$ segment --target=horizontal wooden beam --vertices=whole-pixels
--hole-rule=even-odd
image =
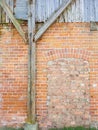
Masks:
[[[44,22],[44,24],[35,35],[34,39],[35,39],[36,42],[51,25],[52,25],[61,14],[68,6],[72,1],[73,0],[65,0],[65,2],[63,2],[63,3],[58,10],[54,13],[53,14],[47,21],[45,24]]]
[[[0,0],[0,6],[3,8],[7,15],[10,19],[17,30],[22,37],[25,42],[27,42],[24,31],[23,30],[21,26],[14,16],[11,10],[5,1],[6,0]]]

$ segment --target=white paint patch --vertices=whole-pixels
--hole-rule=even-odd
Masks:
[[[86,85],[82,83],[81,82],[81,86],[84,87]]]
[[[93,84],[94,89],[96,86],[97,88],[97,84]]]

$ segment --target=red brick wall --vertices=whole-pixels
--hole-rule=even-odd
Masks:
[[[47,99],[48,101],[48,87],[50,86],[48,80],[47,76],[48,74],[47,65],[49,61],[52,61],[57,60],[62,58],[66,59],[71,58],[80,59],[88,62],[90,70],[89,71],[89,85],[88,85],[90,90],[88,91],[89,95],[90,105],[89,110],[85,110],[90,112],[90,120],[88,120],[90,125],[94,125],[94,126],[98,125],[98,31],[92,32],[90,30],[90,24],[88,23],[56,23],[51,26],[37,43],[37,82],[36,86],[37,92],[36,106],[37,112],[37,118],[40,124],[40,127],[50,127],[51,125],[51,121],[48,120],[49,117],[53,116],[53,113],[49,114]],[[60,108],[59,106],[58,110]],[[84,115],[85,117],[87,116],[85,115]]]
[[[26,115],[27,111],[26,107],[27,99],[27,71],[28,47],[29,46],[25,45],[18,33],[13,27],[4,25],[2,26],[1,24],[0,29],[0,126],[19,126],[25,122]]]
[[[37,72],[36,91],[37,89],[36,98],[36,109],[37,119],[39,123],[40,127],[44,128],[45,127],[50,127],[51,123],[48,119],[49,115],[48,114],[48,87],[49,87],[47,75],[48,75],[47,66],[48,62],[56,60],[63,58],[66,59],[71,58],[76,59],[80,59],[89,63],[90,72],[89,73],[89,84],[90,92],[89,90],[90,99],[89,97],[90,102],[90,106],[89,110],[90,114],[90,119],[89,123],[93,125],[98,125],[98,31],[92,32],[90,30],[90,24],[88,23],[56,23],[51,26],[37,43]],[[14,125],[14,126],[22,124],[25,122],[27,110],[26,106],[27,98],[27,73],[28,51],[28,46],[24,44],[21,38],[16,30],[10,27],[1,26],[0,29],[0,126],[9,125]]]

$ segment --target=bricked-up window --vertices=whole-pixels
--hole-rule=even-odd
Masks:
[[[47,99],[48,111],[48,119],[51,123],[51,127],[60,127],[78,125],[89,125],[90,121],[89,106],[89,64],[88,62],[83,60],[83,59],[70,58],[64,59],[66,58],[62,58],[54,61],[49,61],[48,64],[48,68],[47,72],[48,72],[47,76],[48,82],[48,95]]]

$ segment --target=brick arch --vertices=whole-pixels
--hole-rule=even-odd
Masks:
[[[61,58],[77,58],[89,61],[90,57],[90,52],[86,50],[82,49],[72,48],[73,49],[67,48],[65,49],[53,49],[48,51],[44,53],[44,55],[46,62],[48,61],[55,60]]]
[[[44,114],[43,113],[40,121],[40,122],[44,124],[43,125],[42,127],[45,126],[50,127],[52,124],[51,120],[48,117],[49,113],[48,115],[48,105],[47,107],[48,101],[47,102],[48,98],[48,87],[49,87],[47,82],[48,70],[47,72],[48,68],[48,64],[52,64],[50,63],[53,62],[56,60],[65,59],[65,60],[69,59],[73,59],[73,60],[75,59],[80,60],[90,63],[90,59],[92,58],[91,56],[91,52],[88,52],[90,51],[84,49],[72,48],[73,49],[69,48],[64,49],[60,48],[62,49],[49,49],[45,50],[42,52],[40,53],[42,54],[41,59],[43,62],[41,62],[41,65],[44,65],[40,67],[44,67],[40,69],[44,71],[42,72],[41,76],[44,77],[45,75],[45,79],[44,80],[40,80],[41,81],[40,86],[45,88],[43,89],[44,90],[40,92],[43,92],[43,96],[44,94],[44,92],[46,96],[44,100],[42,97],[42,96],[40,96],[40,100],[44,102],[44,105],[46,109],[45,110],[41,110],[41,108],[40,107],[40,111],[42,111]],[[39,79],[38,81],[38,85],[37,87],[39,88]],[[39,111],[39,110],[37,111],[38,113]],[[45,111],[46,113],[43,112]],[[46,122],[44,123],[42,122]]]
[[[51,64],[51,62],[54,62],[58,60],[65,60],[65,61],[70,59],[74,61],[76,58],[76,62],[78,60],[82,62],[83,61],[88,63],[88,65],[91,57],[91,56],[89,51],[82,49],[74,48],[70,49],[72,48],[68,48],[64,49],[51,49],[43,52],[43,57],[45,64],[46,69],[45,69],[46,71],[45,72],[48,77],[48,73],[49,75],[48,68],[48,64]],[[48,125],[54,127],[55,123],[58,123],[56,122],[55,121],[53,125],[53,122],[51,120],[53,119],[49,118],[49,115],[52,115],[49,113],[51,113],[48,108],[49,108],[47,105],[47,110],[46,110],[47,112],[46,117],[45,117],[47,121],[47,127]],[[47,86],[46,84],[47,88],[46,86],[47,96],[47,101],[48,103],[49,86],[51,90],[51,88],[48,83],[48,80],[46,82]],[[61,123],[63,127],[62,120],[61,122]],[[55,124],[58,125],[59,128],[59,124]],[[44,121],[44,116],[43,119]],[[48,78],[47,76],[47,80]],[[82,83],[81,84],[82,86]]]

